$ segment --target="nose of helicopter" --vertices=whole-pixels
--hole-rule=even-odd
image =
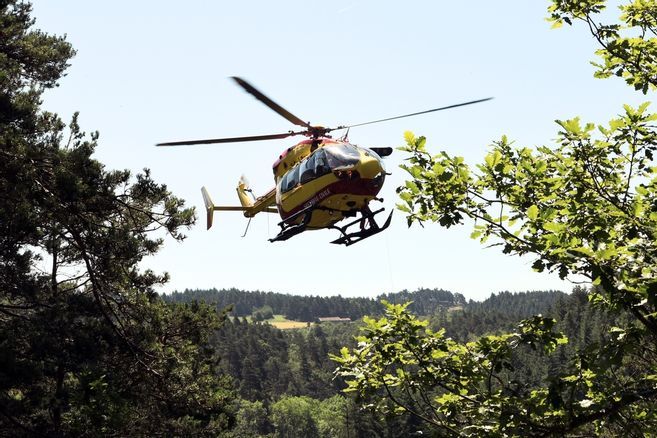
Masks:
[[[380,160],[375,157],[371,156],[364,156],[358,169],[360,174],[361,178],[369,179],[373,179],[385,172],[385,170]]]

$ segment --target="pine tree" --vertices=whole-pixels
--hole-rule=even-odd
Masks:
[[[159,299],[154,288],[166,282],[169,276],[140,270],[139,261],[157,251],[165,234],[182,241],[182,230],[194,223],[194,211],[152,179],[147,170],[133,178],[128,171],[109,171],[93,157],[99,134],[84,135],[75,114],[67,127],[57,115],[40,110],[41,93],[57,84],[75,51],[64,39],[33,30],[30,4],[15,0],[0,1],[0,430],[18,435],[117,435],[186,434],[223,431],[229,424],[229,390],[225,382],[215,374],[216,362],[208,344],[211,333],[221,322],[215,310],[201,305],[167,305]]]

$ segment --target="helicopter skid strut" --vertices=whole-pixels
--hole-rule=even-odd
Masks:
[[[363,209],[355,212],[354,215],[360,212],[360,217],[342,226],[331,226],[327,228],[338,230],[342,236],[330,243],[336,244],[342,244],[349,246],[386,229],[390,224],[393,212],[391,212],[382,226],[378,225],[375,220],[375,215],[385,210],[385,207],[375,211],[371,211],[367,206]],[[319,207],[311,207],[295,214],[288,219],[293,219],[303,215],[303,219],[299,224],[289,225],[284,221],[278,224],[282,228],[278,235],[268,240],[271,242],[280,241],[284,241],[307,230],[307,225],[310,221],[313,211]],[[347,230],[358,223],[360,228],[358,231],[350,232]]]
[[[270,242],[280,241],[284,241],[296,235],[301,233],[307,229],[307,225],[311,218],[313,209],[312,207],[301,211],[291,216],[287,220],[295,219],[296,217],[303,216],[302,222],[298,224],[292,225],[287,224],[285,220],[279,223],[281,230],[278,235],[273,238],[269,239]]]
[[[386,209],[382,208],[373,212],[367,207],[361,211],[361,217],[343,226],[332,226],[331,229],[336,229],[341,232],[342,236],[330,243],[337,244],[344,244],[345,246],[349,246],[371,236],[379,233],[387,228],[390,224],[393,212],[392,210],[384,223],[381,227],[375,221],[374,216]],[[348,229],[356,224],[360,224],[360,229],[361,230],[349,233]]]

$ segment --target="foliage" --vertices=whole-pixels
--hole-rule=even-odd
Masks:
[[[30,5],[21,1],[0,1],[0,256],[0,430],[26,435],[129,435],[213,433],[227,428],[230,420],[229,403],[230,395],[226,382],[215,374],[216,360],[207,342],[221,321],[214,309],[199,305],[170,305],[161,301],[153,289],[167,281],[168,276],[138,269],[140,260],[157,252],[166,234],[179,241],[185,238],[181,231],[194,222],[194,212],[165,188],[151,179],[148,169],[132,178],[128,171],[109,171],[93,157],[99,134],[84,135],[75,114],[67,128],[57,115],[39,110],[41,94],[56,85],[74,51],[64,38],[50,36],[32,28]]]
[[[562,278],[570,274],[584,275],[606,292],[597,296],[612,306],[626,306],[647,330],[655,331],[657,276],[654,245],[657,222],[657,184],[656,167],[652,165],[656,131],[653,124],[657,115],[647,113],[647,103],[636,109],[626,106],[624,115],[611,121],[608,127],[598,126],[600,138],[593,138],[594,124],[581,125],[578,119],[558,122],[561,127],[556,148],[541,147],[535,152],[527,148],[513,148],[506,138],[494,144],[493,149],[478,168],[480,175],[475,175],[460,157],[452,157],[444,153],[433,157],[426,151],[423,138],[407,135],[408,145],[405,149],[412,154],[411,165],[406,167],[415,179],[408,182],[399,195],[406,202],[399,207],[409,212],[409,222],[436,221],[447,227],[460,223],[466,216],[477,220],[472,236],[484,243],[493,237],[498,239],[504,253],[521,255],[532,254],[537,257],[533,266],[538,271],[557,270]]]
[[[408,418],[396,418],[371,409],[361,410],[349,399],[340,394],[345,385],[342,379],[334,377],[335,363],[329,359],[329,354],[338,354],[342,345],[354,345],[353,338],[358,331],[359,323],[341,324],[315,324],[307,328],[291,330],[280,330],[268,324],[248,322],[242,318],[235,318],[223,324],[211,342],[221,360],[219,364],[221,372],[231,377],[238,392],[242,399],[236,417],[236,426],[231,432],[233,436],[255,436],[276,433],[278,424],[285,429],[288,421],[281,418],[283,414],[279,412],[278,423],[274,422],[272,407],[275,403],[286,398],[300,398],[308,403],[312,420],[319,436],[336,437],[377,437],[406,436],[410,430]],[[253,418],[254,406],[247,402],[262,402],[264,410],[264,425],[241,417]],[[255,433],[240,431],[257,429],[261,432]]]
[[[524,400],[516,395],[524,390],[505,377],[505,371],[513,369],[513,351],[520,346],[539,348],[548,353],[567,341],[565,337],[552,331],[554,319],[534,317],[520,323],[518,332],[499,336],[485,336],[472,343],[460,344],[444,336],[444,329],[434,332],[426,328],[427,322],[418,319],[407,311],[407,304],[387,304],[386,316],[380,319],[366,319],[365,334],[357,338],[358,346],[352,350],[343,347],[341,355],[332,357],[339,365],[339,374],[349,379],[347,392],[355,392],[367,398],[373,397],[385,408],[387,399],[393,400],[398,409],[406,411],[441,430],[445,433],[470,436],[519,434],[529,425],[542,419],[546,412],[533,409],[537,395],[532,394]]]
[[[333,316],[348,317],[354,320],[359,318],[368,313],[376,313],[380,311],[380,305],[372,298],[347,298],[339,295],[330,297],[310,296],[302,296],[271,292],[253,291],[244,291],[236,289],[208,290],[186,290],[169,294],[163,297],[168,301],[175,302],[189,302],[195,300],[215,304],[219,310],[232,305],[232,315],[239,316],[246,316],[251,315],[258,309],[268,306],[272,309],[273,314],[280,314],[285,315],[287,319],[313,323],[318,317]]]
[[[472,340],[484,334],[500,333],[515,329],[517,322],[537,314],[554,317],[561,313],[555,312],[555,307],[560,307],[565,310],[569,308],[568,304],[562,302],[567,295],[558,291],[533,291],[513,293],[507,292],[494,293],[487,299],[480,302],[470,301],[458,311],[454,308],[448,310],[440,309],[433,313],[429,319],[429,327],[435,330],[442,328],[446,330],[446,335],[460,342]],[[564,331],[570,336],[571,331]]]
[[[271,426],[269,423],[267,410],[261,401],[255,401],[241,400],[239,409],[236,414],[236,422],[235,427],[230,431],[230,436],[236,438],[266,436]]]
[[[564,22],[571,25],[575,22],[584,22],[601,47],[596,53],[601,59],[601,63],[592,63],[597,69],[594,77],[607,78],[614,75],[625,79],[626,83],[645,94],[650,90],[654,90],[657,86],[657,3],[653,0],[632,0],[619,6],[621,13],[618,22],[605,24],[596,22],[596,17],[606,9],[606,0],[587,0],[583,1],[561,0],[552,0],[552,4],[549,8],[550,16],[548,20],[553,23],[553,27],[561,27]]]
[[[274,316],[271,306],[266,305],[261,307],[254,310],[251,316],[252,316],[253,320],[257,321],[261,321],[273,318]]]
[[[271,412],[272,421],[275,427],[274,437],[289,438],[303,437],[336,438],[347,437],[354,428],[354,424],[348,424],[347,414],[351,408],[349,401],[339,394],[324,400],[318,400],[310,397],[302,396],[283,397],[272,405]]]
[[[315,398],[327,398],[336,394],[345,386],[341,379],[333,379],[334,364],[328,359],[329,352],[338,353],[341,344],[349,343],[357,328],[346,324],[333,325],[316,325],[307,329],[279,330],[268,324],[248,323],[236,319],[232,322],[227,321],[217,332],[211,342],[221,360],[219,366],[221,371],[232,378],[240,396],[248,400],[275,400],[284,395],[311,396]]]
[[[466,303],[465,297],[461,294],[439,289],[419,289],[411,292],[404,290],[395,293],[381,294],[375,299],[379,302],[383,300],[393,303],[399,303],[410,302],[408,310],[417,315],[430,315],[434,313],[439,309],[446,309],[452,307],[464,306]],[[379,313],[383,313],[383,306]]]
[[[502,435],[535,435],[580,433],[615,434],[623,430],[640,435],[655,430],[657,387],[657,267],[657,167],[654,162],[657,115],[649,113],[647,103],[635,108],[625,105],[623,113],[604,126],[581,122],[578,118],[556,121],[560,127],[554,147],[518,148],[505,136],[493,144],[483,163],[472,170],[461,157],[427,152],[426,139],[406,132],[403,150],[409,153],[408,163],[402,166],[411,177],[399,190],[401,210],[406,211],[409,224],[432,221],[447,228],[474,219],[472,238],[501,247],[504,254],[534,256],[534,270],[556,272],[563,278],[574,275],[588,279],[595,288],[588,296],[592,303],[618,320],[618,325],[610,327],[603,343],[590,342],[567,357],[557,350],[565,365],[548,380],[532,384],[505,379],[505,366],[513,366],[512,355],[526,341],[550,354],[559,338],[553,336],[547,319],[525,321],[519,332],[497,336],[485,336],[472,343],[460,344],[446,338],[442,332],[429,332],[401,306],[389,306],[387,319],[369,320],[367,331],[356,350],[345,350],[338,359],[342,376],[348,377],[351,390],[378,400],[387,395],[400,407],[441,428],[442,432],[457,435],[497,434]],[[604,59],[596,75],[603,78],[615,73],[644,93],[656,85],[657,57],[654,20],[657,4],[650,0],[635,0],[622,7],[622,25],[596,25],[593,18],[606,6],[603,0],[577,1],[554,0],[549,12],[555,25],[584,20],[603,48],[597,53]]]
[[[278,330],[268,324],[248,323],[242,318],[233,318],[221,327],[212,341],[220,360],[221,371],[232,378],[239,393],[242,397],[233,436],[257,436],[276,432],[272,421],[271,405],[284,398],[302,397],[310,406],[310,414],[321,437],[323,428],[337,427],[343,423],[349,425],[345,436],[335,430],[329,436],[383,437],[408,436],[414,432],[432,433],[431,428],[411,415],[395,413],[394,405],[386,399],[380,399],[381,405],[369,404],[361,408],[348,399],[336,397],[346,386],[341,376],[333,377],[334,363],[329,360],[328,355],[340,355],[340,346],[358,347],[353,337],[358,333],[361,323],[339,324],[318,324],[295,330]],[[533,350],[530,346],[515,347],[512,352],[512,370],[504,368],[504,378],[508,381],[523,382],[527,388],[538,387],[568,368],[568,357],[594,342],[606,344],[608,328],[623,325],[623,320],[607,312],[602,312],[588,303],[586,290],[577,288],[569,295],[558,292],[497,293],[482,302],[468,302],[460,309],[439,307],[434,315],[423,315],[434,332],[444,328],[444,338],[450,337],[459,342],[475,340],[482,335],[500,336],[517,326],[518,317],[527,318],[533,313],[542,313],[550,319],[557,318],[558,322],[552,330],[566,333],[570,343],[558,347],[554,354],[545,355],[542,349]],[[317,410],[318,404],[331,404],[330,400],[346,407]],[[261,408],[251,404],[247,401],[262,402]]]
[[[315,400],[308,397],[285,397],[272,405],[272,412],[271,417],[276,430],[275,437],[286,438],[291,438],[305,436],[318,436],[318,431],[315,423],[312,418],[312,405]]]

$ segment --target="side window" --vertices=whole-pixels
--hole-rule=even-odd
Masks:
[[[296,166],[285,175],[284,180],[282,184],[282,192],[286,192],[291,190],[298,184],[299,180],[299,166]]]
[[[290,191],[298,184],[304,184],[315,179],[331,172],[331,164],[337,164],[331,162],[336,161],[340,162],[333,157],[326,153],[325,149],[320,149],[285,174],[280,181],[280,190],[284,193]]]
[[[300,168],[299,173],[300,174],[299,181],[301,184],[305,184],[315,178],[316,178],[315,167],[315,158],[318,154],[314,154],[302,162],[299,167]]]
[[[287,174],[286,174],[282,176],[280,180],[279,185],[281,192],[285,192],[286,184],[287,186]]]

